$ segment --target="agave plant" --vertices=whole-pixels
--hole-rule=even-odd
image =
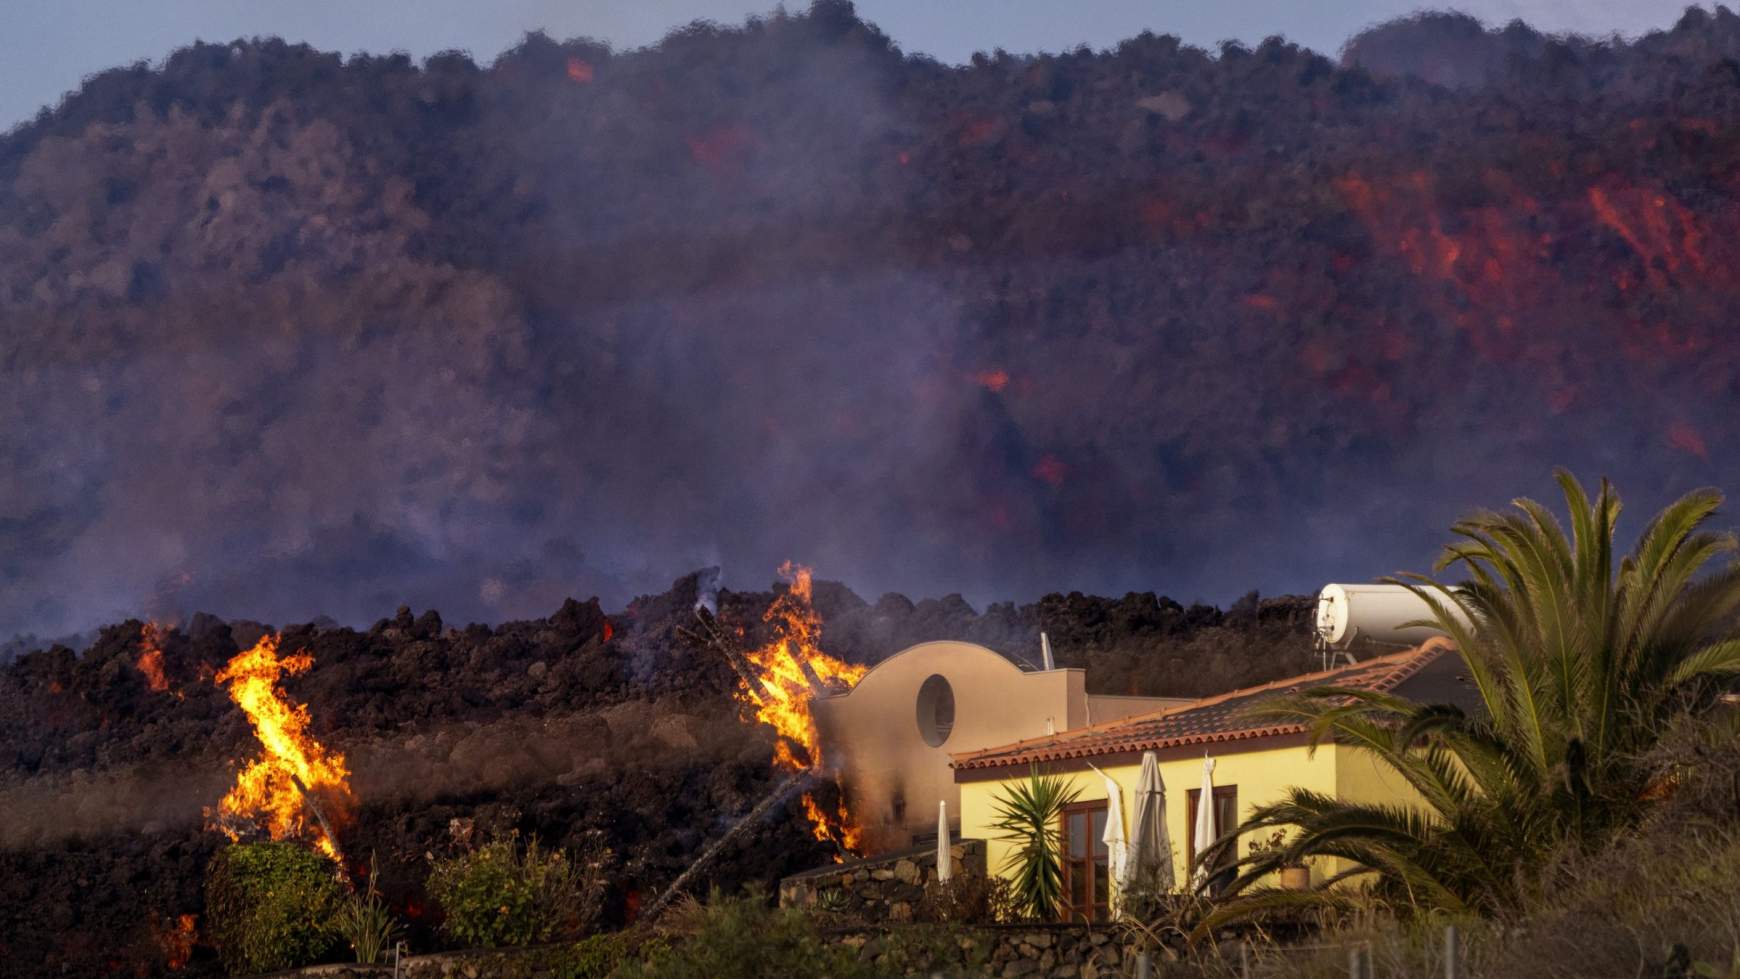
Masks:
[[[1390,694],[1330,687],[1263,704],[1254,711],[1266,718],[1307,724],[1313,747],[1327,739],[1366,750],[1418,791],[1424,807],[1350,802],[1300,788],[1254,812],[1238,832],[1292,827],[1287,846],[1244,857],[1231,890],[1244,893],[1220,918],[1282,905],[1339,900],[1332,892],[1294,894],[1256,886],[1270,872],[1307,856],[1336,857],[1355,865],[1347,874],[1377,873],[1374,888],[1397,903],[1421,909],[1487,913],[1513,908],[1526,897],[1546,859],[1565,846],[1592,848],[1635,821],[1648,804],[1650,772],[1639,760],[1675,715],[1705,711],[1716,702],[1718,676],[1740,672],[1740,645],[1733,626],[1740,603],[1740,564],[1709,565],[1738,547],[1734,536],[1703,529],[1722,501],[1713,489],[1692,492],[1664,509],[1645,529],[1632,552],[1614,564],[1619,498],[1605,480],[1593,501],[1571,475],[1556,473],[1571,520],[1569,537],[1545,506],[1520,498],[1511,513],[1480,512],[1460,522],[1434,572],[1460,567],[1468,579],[1446,590],[1419,574],[1397,578],[1432,608],[1433,624],[1454,639],[1479,697],[1480,711],[1417,703]]]
[[[995,798],[997,820],[992,825],[1000,832],[999,839],[1017,844],[1006,860],[1005,869],[1013,871],[1012,888],[1013,903],[1021,914],[1032,919],[1049,919],[1055,916],[1062,897],[1060,823],[1063,810],[1077,799],[1080,790],[1069,786],[1067,781],[1055,775],[1043,775],[1035,768],[1026,782],[1012,784]]]

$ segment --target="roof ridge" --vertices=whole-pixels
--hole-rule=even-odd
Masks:
[[[1109,731],[1162,720],[1181,714],[1207,709],[1232,700],[1301,684],[1379,667],[1389,668],[1370,687],[1377,692],[1388,692],[1455,646],[1447,638],[1434,636],[1415,647],[1371,658],[1361,662],[1279,679],[1202,698],[1149,713],[1134,715],[1050,735],[1043,735],[951,755],[951,765],[957,769],[974,767],[975,762],[992,755],[1021,754],[1020,749],[1042,743],[1055,745],[1057,750],[1067,752],[1072,744]],[[1259,725],[1239,732],[1273,730],[1277,725]]]

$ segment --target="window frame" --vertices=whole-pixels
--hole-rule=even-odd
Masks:
[[[1059,853],[1061,894],[1060,911],[1065,922],[1103,923],[1110,920],[1110,892],[1111,888],[1109,851],[1105,846],[1102,833],[1092,834],[1095,815],[1110,818],[1107,799],[1070,804],[1061,811],[1059,819]],[[1069,822],[1072,815],[1086,815],[1090,837],[1085,864],[1088,869],[1087,893],[1090,902],[1084,907],[1071,902],[1073,876],[1070,843]],[[1101,902],[1096,898],[1098,874],[1102,872],[1101,863],[1106,877],[1106,902]]]

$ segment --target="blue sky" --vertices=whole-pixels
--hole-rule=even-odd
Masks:
[[[12,127],[78,85],[85,75],[141,59],[156,60],[192,40],[225,41],[240,36],[273,35],[347,53],[403,50],[420,58],[439,50],[463,48],[485,63],[528,30],[542,28],[556,37],[592,36],[624,49],[654,43],[671,28],[700,18],[730,23],[774,7],[766,0],[276,0],[0,0],[0,130]],[[977,50],[1054,51],[1085,43],[1100,48],[1147,29],[1206,47],[1228,37],[1253,42],[1277,33],[1332,55],[1349,35],[1365,26],[1419,9],[1417,0],[930,0],[858,0],[860,15],[877,24],[905,49],[957,64]],[[1686,5],[1682,0],[1467,0],[1455,6],[1493,23],[1521,18],[1544,30],[1630,35],[1671,25]],[[792,11],[807,8],[807,0],[787,4]]]

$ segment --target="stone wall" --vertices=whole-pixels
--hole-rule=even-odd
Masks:
[[[1110,930],[1082,925],[950,926],[905,925],[868,929],[845,929],[833,936],[842,944],[859,950],[860,958],[898,972],[911,958],[901,950],[916,945],[937,946],[939,938],[958,951],[959,959],[946,965],[931,960],[921,968],[904,970],[916,975],[929,975],[943,968],[956,968],[964,975],[979,975],[1002,979],[1108,979],[1121,975],[1127,952]],[[923,932],[933,932],[932,940],[926,941]]]
[[[927,884],[936,880],[936,846],[931,845],[809,871],[782,880],[779,889],[780,906],[815,908],[846,913],[874,921],[909,922]],[[986,871],[986,854],[984,840],[968,839],[954,842],[951,847],[952,874],[957,877],[968,874],[983,875]]]
[[[573,975],[576,961],[572,943],[530,947],[470,950],[407,956],[400,961],[399,979],[554,979]],[[331,964],[310,966],[271,975],[270,979],[391,979],[394,972],[388,955],[388,964],[372,966],[353,964]]]

